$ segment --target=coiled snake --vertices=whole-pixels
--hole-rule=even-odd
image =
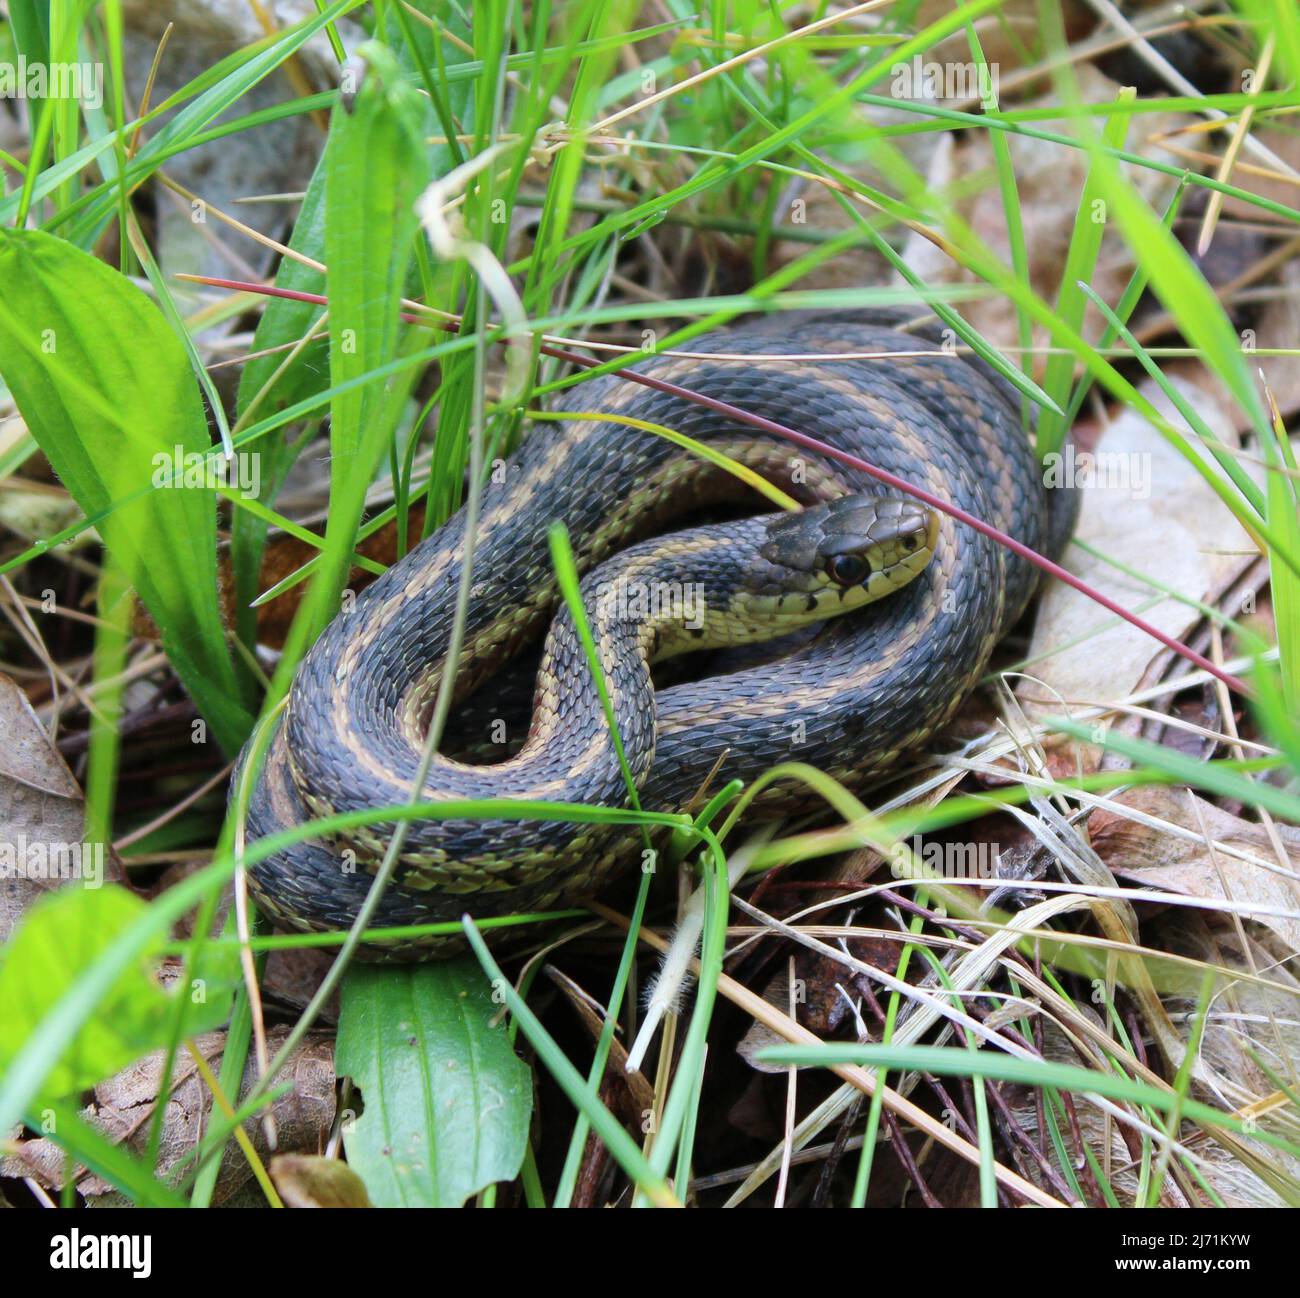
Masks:
[[[664,439],[617,423],[579,420],[531,434],[483,492],[465,644],[456,681],[459,699],[484,685],[550,623],[527,742],[506,761],[482,767],[436,756],[422,799],[506,798],[627,806],[627,786],[588,664],[567,611],[559,612],[547,528],[562,520],[584,573],[583,597],[642,807],[682,811],[709,781],[752,780],[781,760],[798,759],[858,788],[935,734],[985,670],[995,643],[1024,611],[1037,582],[1033,568],[954,519],[883,495],[875,479],[684,400],[609,376],[577,389],[580,410],[628,416],[674,428],[755,470],[813,508],[660,535],[699,511],[737,500],[764,507],[732,474]],[[1073,493],[1045,490],[1011,391],[979,362],[935,349],[933,339],[839,314],[780,316],[692,341],[693,358],[661,357],[639,369],[790,426],[886,469],[1050,554],[1061,550],[1073,521]],[[249,803],[249,840],[319,816],[409,802],[429,711],[447,648],[465,538],[463,511],[389,569],[332,622],[302,663]],[[414,821],[373,923],[387,928],[552,909],[589,896],[641,840],[625,825],[547,820],[422,819]],[[338,840],[311,840],[276,853],[249,873],[254,898],[278,922],[307,931],[346,927],[357,914],[394,825],[375,823]],[[763,639],[826,620],[783,657],[655,691],[648,661],[690,648]],[[799,792],[783,786],[751,805],[752,817],[785,813],[798,805]],[[393,944],[390,956],[441,954],[447,940]],[[849,352],[890,353],[890,359],[820,359]]]

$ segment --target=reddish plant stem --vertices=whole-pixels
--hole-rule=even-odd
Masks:
[[[618,377],[713,410],[729,418],[858,469],[894,489],[910,495],[983,534],[1051,576],[1077,590],[1226,685],[1230,690],[1247,697],[1251,694],[1245,683],[1196,651],[1139,617],[1051,560],[970,513],[850,453],[741,408],[650,375],[624,369]],[[328,306],[325,296],[242,281],[186,274],[183,279],[213,286]],[[572,351],[539,343],[541,353],[582,368],[593,368],[602,363]],[[403,312],[403,320],[458,333],[456,323]]]

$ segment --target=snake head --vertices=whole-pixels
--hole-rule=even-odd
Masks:
[[[801,604],[808,618],[824,617],[864,605],[906,585],[925,568],[936,549],[940,517],[934,512],[908,499],[854,495],[769,520],[761,555],[772,565],[790,571],[792,585],[802,588],[782,598],[783,613]]]

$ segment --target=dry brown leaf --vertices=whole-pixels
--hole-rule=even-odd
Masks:
[[[833,1034],[852,1012],[854,1004],[861,999],[851,970],[819,953],[807,949],[794,952],[796,985],[793,1009],[791,1003],[789,962],[781,961],[762,992],[764,999],[784,1013],[789,1013],[806,1028],[820,1035]],[[767,1063],[756,1057],[763,1048],[784,1044],[784,1039],[763,1023],[755,1020],[735,1049],[751,1068],[764,1073],[785,1074],[787,1066]],[[854,956],[880,968],[892,970],[897,962],[898,942],[867,933],[847,939],[846,945]]]
[[[1092,485],[1084,485],[1076,536],[1106,555],[1197,601],[1220,588],[1256,554],[1245,532],[1184,457],[1141,416],[1126,410],[1109,426],[1095,451],[1101,456]],[[1123,699],[1135,688],[1161,645],[1139,629],[1114,617],[1085,595],[1060,583],[1049,586],[1041,601],[1029,654],[1030,671],[1043,684],[1023,683],[1020,697],[1032,719],[1061,714],[1061,703],[1107,703]],[[1087,583],[1171,636],[1182,638],[1201,616],[1195,608],[1159,593],[1072,545],[1063,564]],[[1169,377],[1224,441],[1234,445],[1233,419],[1227,409],[1173,371]],[[1157,408],[1180,424],[1162,393],[1149,383],[1141,388]],[[1108,484],[1107,467],[1117,474],[1127,471],[1131,489]]]
[[[39,482],[24,483],[11,477],[0,492],[0,526],[31,543],[53,536],[85,518],[82,509],[68,493],[52,485]],[[100,539],[94,529],[88,528],[54,548],[59,552],[66,553],[86,548]],[[5,439],[0,435],[0,450]]]
[[[1009,146],[1020,196],[1030,285],[1043,301],[1056,301],[1088,168],[1088,152],[1029,137],[1010,136]],[[989,131],[945,135],[931,150],[927,180],[931,192],[976,190],[957,206],[976,236],[1008,266],[1011,262],[1006,210],[997,183]],[[1089,285],[1107,302],[1119,301],[1135,267],[1134,252],[1117,231],[1106,231]],[[1018,344],[1018,327],[1012,300],[1001,294],[962,305],[962,315],[988,340],[1012,355]],[[928,284],[977,284],[977,277],[924,237],[911,233],[904,247],[904,261]],[[1154,209],[1163,210],[1176,185],[1176,179],[1147,168],[1134,168],[1130,178]],[[1121,88],[1088,64],[1079,69],[1080,92],[1087,103],[1104,103],[1114,100]],[[1143,118],[1143,134],[1171,130],[1190,119],[1183,115],[1159,114]],[[1138,152],[1167,164],[1177,160],[1159,145],[1136,142]],[[1090,306],[1083,333],[1092,339],[1104,328],[1104,319]],[[1059,97],[1050,95],[1027,106],[1059,107]],[[1044,121],[1035,124],[1046,131],[1067,129],[1061,122]],[[1041,327],[1035,334],[1035,346],[1046,346],[1050,339]],[[1040,376],[1046,359],[1040,356],[1033,370]]]
[[[1112,869],[1147,886],[1196,897],[1254,904],[1272,910],[1300,911],[1300,829],[1279,825],[1275,829],[1287,859],[1279,861],[1269,835],[1263,827],[1233,815],[1185,790],[1151,786],[1124,791],[1115,801],[1199,835],[1197,842],[1105,811],[1095,813],[1090,823],[1094,848]],[[1264,914],[1242,917],[1270,928],[1291,952],[1300,952],[1300,921],[1282,916]],[[1273,868],[1240,859],[1233,851],[1246,853]]]
[[[1144,1179],[1142,1164],[1131,1156],[1119,1124],[1109,1120],[1106,1114],[1091,1104],[1077,1104],[1076,1113],[1084,1142],[1104,1164],[1108,1179],[1123,1206],[1133,1206]],[[1214,1143],[1193,1136],[1200,1170],[1228,1206],[1249,1207],[1282,1206],[1281,1198],[1238,1157]],[[1006,1093],[1019,1126],[1039,1148],[1050,1147],[1050,1137],[1038,1131],[1038,1094],[1023,1088],[1008,1088]],[[1059,1026],[1050,1019],[1043,1020],[1043,1056],[1050,1061],[1078,1065],[1079,1057]],[[1189,1207],[1176,1179],[1167,1175],[1162,1183],[1161,1207]],[[1035,1161],[1018,1151],[1016,1161],[1019,1171],[1029,1179],[1048,1188]],[[1079,1005],[1079,1011],[1100,1024],[1099,1018],[1089,1006]]]
[[[309,1037],[293,1056],[282,1077],[293,1085],[272,1107],[280,1152],[316,1152],[324,1147],[334,1120],[336,1106],[333,1043],[329,1038]],[[95,1100],[81,1115],[115,1141],[142,1153],[147,1142],[161,1078],[163,1052],[155,1052],[95,1087]],[[164,1116],[157,1168],[161,1177],[191,1151],[212,1124],[213,1099],[190,1057],[183,1052],[176,1058],[172,1088]],[[32,1177],[51,1192],[62,1189],[66,1163],[64,1152],[52,1141],[42,1137],[23,1141],[0,1164],[0,1176]],[[213,1197],[214,1205],[227,1200],[250,1181],[252,1173],[243,1153],[232,1140],[224,1154]],[[74,1172],[77,1189],[90,1202],[104,1207],[121,1201],[112,1186],[78,1165]],[[226,1037],[222,1031],[196,1037],[195,1044],[213,1072],[218,1071]],[[264,1160],[270,1153],[260,1117],[243,1124],[256,1150]],[[251,1058],[239,1094],[246,1095],[256,1079]],[[272,1054],[288,1035],[284,1027],[268,1034]]]
[[[1300,348],[1300,259],[1292,259],[1279,270],[1280,294],[1266,305],[1254,330],[1257,347],[1265,349]],[[1300,406],[1300,367],[1295,356],[1257,357],[1257,366],[1284,416],[1291,416]]]
[[[299,1208],[361,1208],[372,1207],[364,1183],[356,1173],[339,1159],[294,1154],[277,1156],[271,1161],[269,1169],[272,1179],[287,1207]]]
[[[1263,926],[1237,927],[1227,917],[1214,912],[1167,911],[1153,918],[1149,926],[1152,942],[1171,954],[1200,962],[1219,972],[1219,988],[1208,1008],[1200,1057],[1210,1070],[1215,1089],[1207,1098],[1223,1107],[1257,1112],[1274,1101],[1277,1078],[1289,1076],[1300,1053],[1300,981],[1293,971],[1296,962],[1281,942]],[[1172,995],[1165,1003],[1171,1019],[1186,1036],[1187,1025],[1205,1011],[1195,992],[1181,999]]]
[[[88,886],[123,881],[123,872],[110,844],[83,844],[85,811],[82,791],[16,682],[0,673],[0,941],[5,940],[29,905],[44,893],[74,879],[84,879]]]

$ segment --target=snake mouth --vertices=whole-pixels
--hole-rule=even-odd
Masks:
[[[928,549],[932,555],[937,548],[941,527],[941,514],[937,511],[929,510],[930,516],[926,534],[926,543]]]

